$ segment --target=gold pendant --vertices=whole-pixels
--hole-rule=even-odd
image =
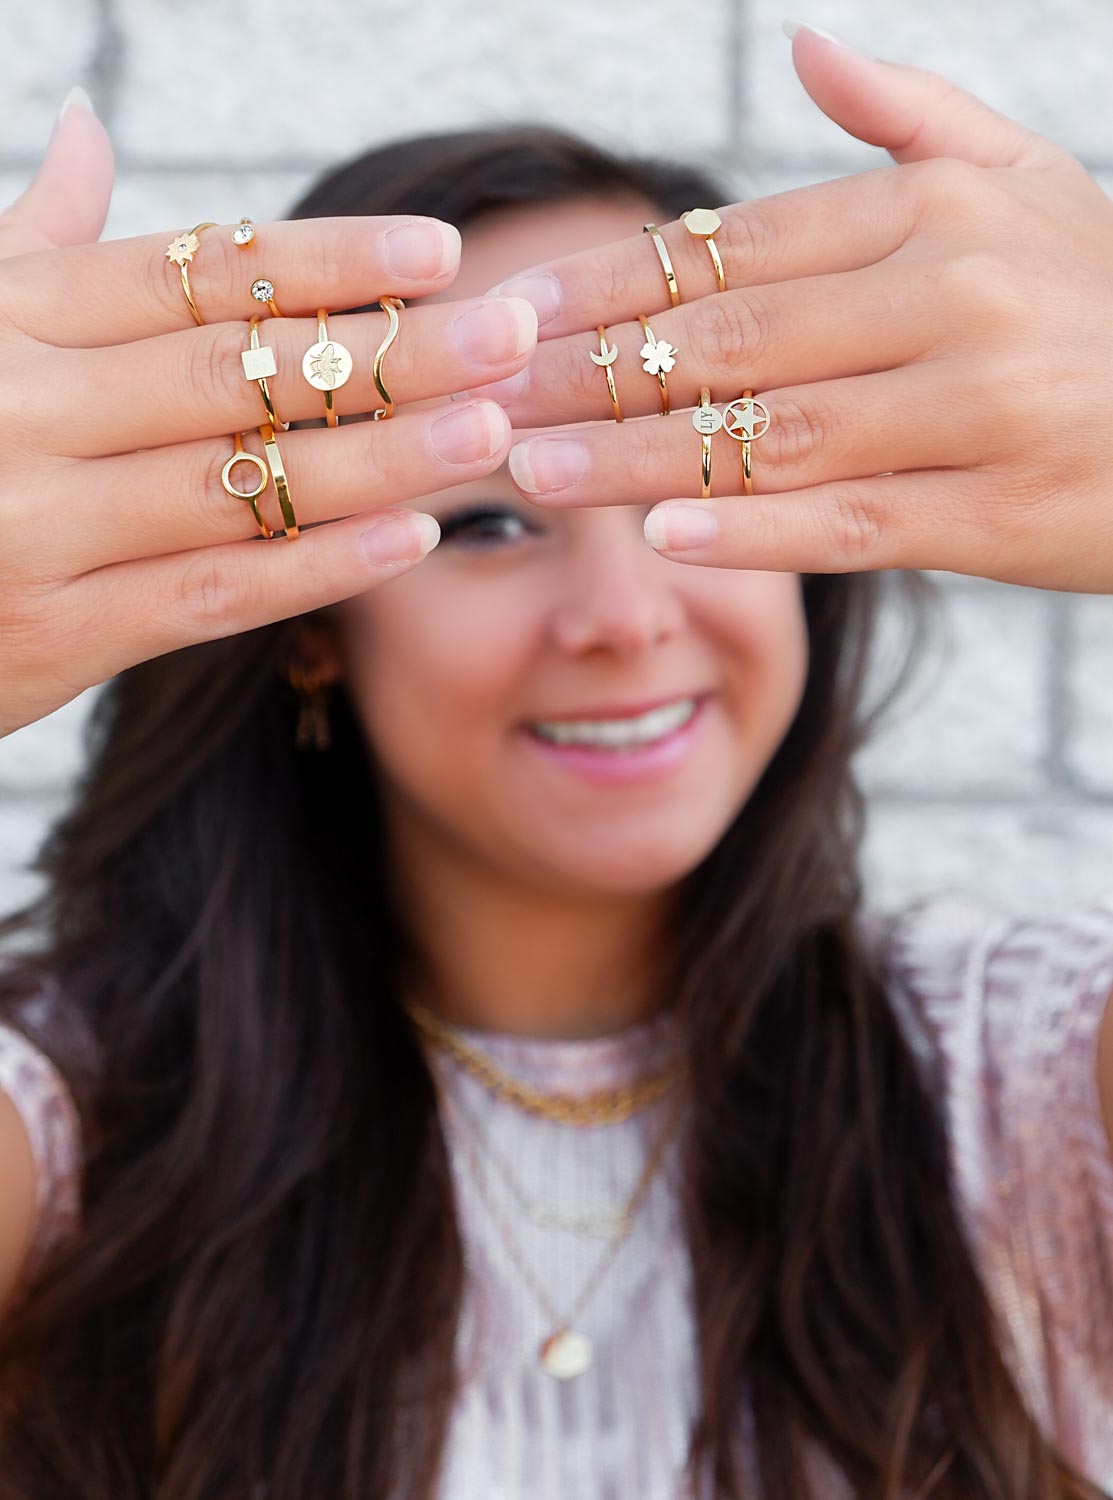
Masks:
[[[581,1333],[570,1329],[559,1329],[542,1343],[540,1351],[540,1364],[551,1374],[560,1379],[568,1379],[584,1373],[593,1363],[593,1349],[590,1339]]]

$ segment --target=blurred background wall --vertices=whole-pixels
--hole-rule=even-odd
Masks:
[[[0,0],[0,198],[7,203],[23,189],[36,168],[57,110],[72,83],[84,84],[115,142],[118,178],[105,238],[174,231],[199,220],[279,217],[322,168],[399,133],[531,119],[563,124],[610,146],[692,156],[719,170],[737,200],[890,164],[888,154],[849,138],[813,105],[792,69],[781,6],[765,0],[610,0],[564,0],[554,8],[521,0],[411,0],[404,6],[350,0],[342,7],[290,0]],[[944,885],[982,891],[1012,906],[1063,907],[1113,890],[1113,608],[1106,597],[1068,595],[937,574],[946,606],[937,649],[884,735],[862,755],[861,772],[871,800],[865,872],[871,898],[883,908]],[[1113,144],[1108,105],[1113,73],[1113,7],[1108,0],[1014,0],[1008,7],[972,6],[965,0],[810,0],[797,18],[833,30],[871,54],[934,68],[1069,149],[1109,191],[1113,188]],[[96,688],[48,718],[0,741],[0,909],[7,910],[37,888],[26,864],[81,764],[81,729]]]

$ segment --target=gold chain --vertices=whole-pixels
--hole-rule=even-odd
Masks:
[[[533,1088],[497,1066],[481,1051],[464,1042],[453,1027],[433,1015],[416,1001],[407,1001],[405,1009],[428,1039],[452,1055],[466,1069],[490,1090],[532,1114],[575,1126],[590,1126],[621,1122],[653,1103],[665,1093],[677,1071],[674,1064],[631,1083],[581,1096],[548,1094]]]

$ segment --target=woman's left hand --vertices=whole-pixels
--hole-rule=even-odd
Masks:
[[[938,74],[865,56],[802,28],[793,40],[794,62],[811,96],[847,132],[887,149],[897,165],[730,206],[716,235],[729,289],[719,292],[709,249],[678,220],[661,225],[683,301],[672,309],[661,264],[647,233],[532,268],[494,291],[527,296],[538,309],[541,341],[527,370],[481,392],[501,400],[517,427],[593,424],[526,438],[510,452],[511,473],[521,493],[540,505],[608,505],[669,500],[649,512],[645,534],[671,559],[718,566],[810,572],[926,567],[1075,592],[1113,592],[1113,203],[1078,161],[1048,139],[1009,120]],[[701,440],[690,418],[704,384],[720,404],[750,388],[769,410],[769,427],[751,446],[754,495],[742,496],[740,445],[723,431],[713,437],[712,500],[671,500],[699,494]],[[672,418],[661,422],[659,379],[641,367],[639,313],[679,351],[668,379]],[[591,361],[600,323],[620,353],[612,368],[625,417],[643,418],[615,423],[604,370]],[[688,545],[681,521],[717,522],[715,539]]]

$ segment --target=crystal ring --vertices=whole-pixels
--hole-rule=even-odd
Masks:
[[[335,390],[346,383],[352,373],[353,359],[347,347],[328,336],[326,309],[320,307],[317,311],[318,340],[306,350],[302,360],[302,372],[305,379],[311,386],[323,393],[328,427],[339,425],[333,397]]]
[[[388,316],[388,329],[375,354],[373,365],[373,377],[376,388],[384,403],[383,407],[377,409],[372,412],[372,419],[376,421],[391,418],[394,414],[394,402],[383,381],[382,374],[383,363],[386,355],[397,337],[400,323],[397,310],[404,308],[404,303],[401,298],[389,295],[380,298],[380,305]]]
[[[675,366],[675,355],[679,352],[669,341],[656,339],[644,315],[639,315],[639,321],[646,339],[640,351],[644,370],[648,373],[656,376],[660,386],[662,407],[662,415],[668,415],[670,410],[670,400],[666,375]]]
[[[183,291],[192,316],[196,324],[200,326],[204,323],[194,300],[189,279],[189,266],[199,247],[199,236],[204,229],[215,226],[214,221],[206,221],[178,234],[167,248],[165,253],[168,260],[178,266]]]

